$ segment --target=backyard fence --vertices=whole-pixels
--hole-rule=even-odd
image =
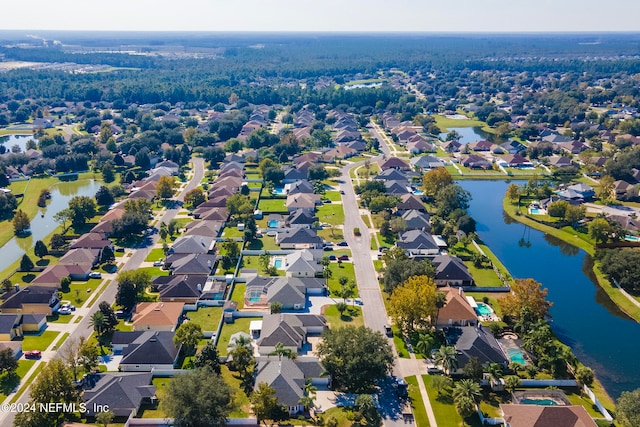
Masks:
[[[598,399],[592,391],[585,385],[584,387],[583,385],[583,390],[589,397],[593,403],[603,415],[605,420],[609,422],[613,422],[613,418],[611,415]]]

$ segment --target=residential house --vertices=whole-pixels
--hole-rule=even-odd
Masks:
[[[0,311],[3,313],[43,314],[49,316],[59,308],[60,302],[57,295],[57,289],[55,288],[32,285],[28,287],[11,291],[4,297],[4,301],[0,306]]]
[[[93,417],[97,416],[96,408],[107,408],[112,411],[115,417],[129,417],[137,413],[143,403],[151,404],[155,400],[156,386],[151,385],[153,373],[149,372],[135,373],[94,373],[84,377],[82,399],[88,409],[84,415],[88,417]]]
[[[373,178],[374,180],[391,181],[408,181],[407,174],[400,170],[394,169],[387,169],[378,174]]]
[[[550,142],[554,144],[559,144],[568,142],[572,141],[572,139],[558,134],[552,133],[541,137],[542,142],[543,141]]]
[[[279,403],[287,407],[290,415],[300,414],[304,411],[304,407],[299,402],[301,397],[303,397],[305,392],[305,385],[308,381],[315,386],[328,386],[330,380],[328,376],[324,375],[325,370],[319,360],[314,357],[299,357],[293,360],[286,358],[282,359],[272,356],[270,357],[260,357],[256,358],[256,366],[255,387],[262,383],[266,383],[275,390],[275,394]]]
[[[402,213],[402,218],[405,222],[406,230],[423,230],[427,232],[431,231],[430,219],[429,215],[425,212],[420,210],[407,210]]]
[[[211,254],[172,254],[165,258],[165,267],[170,269],[173,275],[187,274],[188,275],[209,275],[216,260],[216,256]]]
[[[571,154],[578,154],[588,149],[589,147],[581,141],[574,140],[572,141],[566,142],[559,144],[560,148],[565,151]]]
[[[633,198],[637,194],[634,190],[634,186],[631,184],[623,180],[616,180],[614,183],[614,189],[615,195],[617,200],[628,200]]]
[[[409,210],[414,210],[422,212],[426,212],[426,207],[422,201],[419,197],[413,194],[404,194],[400,197],[400,201],[397,203],[396,208],[399,213],[402,213]]]
[[[280,246],[281,249],[317,249],[322,248],[323,242],[322,238],[320,238],[314,230],[307,228],[294,228],[279,232],[276,236],[275,243]]]
[[[198,207],[193,211],[193,215],[195,219],[209,220],[220,221],[224,222],[228,220],[229,216],[229,213],[226,207],[211,208],[209,207]]]
[[[446,141],[441,144],[441,148],[446,152],[450,153],[459,152],[463,144],[456,140],[452,140],[450,141]]]
[[[411,169],[410,165],[404,160],[400,158],[396,157],[390,157],[380,161],[379,165],[381,170],[383,171],[387,169],[392,169],[403,170],[407,171]]]
[[[445,166],[444,162],[440,159],[436,157],[432,156],[420,156],[411,158],[410,163],[414,168],[416,167],[423,171],[428,169],[432,169]]]
[[[470,304],[462,289],[458,288],[445,287],[437,290],[445,294],[446,302],[444,306],[439,309],[437,318],[436,327],[441,328],[452,326],[475,326],[478,322],[478,318],[474,309]]]
[[[182,319],[182,315],[184,308],[184,303],[180,302],[140,302],[135,306],[132,322],[134,331],[175,331]]]
[[[479,152],[487,152],[492,151],[494,145],[492,142],[485,140],[480,140],[468,144],[469,149]]]
[[[385,187],[386,188],[385,195],[390,196],[401,196],[410,193],[410,187],[408,181],[384,181]]]
[[[525,146],[519,142],[512,140],[511,140],[499,145],[501,146],[500,147],[508,153],[511,154],[515,154],[519,153],[524,150],[526,150],[526,146]]]
[[[32,280],[31,285],[45,286],[57,289],[60,285],[62,279],[68,277],[73,280],[88,280],[93,265],[89,263],[87,264],[77,264],[61,265],[59,264],[46,267],[36,278]]]
[[[457,373],[462,373],[465,366],[471,357],[477,357],[482,365],[486,365],[490,363],[498,363],[504,367],[508,366],[509,360],[505,355],[494,336],[486,329],[480,326],[467,326],[449,327],[446,332],[447,345],[454,346],[456,350],[458,365]]]
[[[314,192],[313,186],[305,177],[305,179],[292,182],[284,185],[284,189],[285,193],[289,195],[306,194],[313,194]]]
[[[175,276],[171,276],[159,276],[154,278],[152,282],[152,288],[159,293],[159,300],[162,302],[178,302],[188,304],[196,304],[202,293],[203,286],[205,285],[208,276],[204,275],[181,275]]]
[[[316,205],[321,204],[320,195],[316,194],[299,193],[299,194],[288,195],[285,204],[288,212],[290,213],[296,210],[301,209],[307,210],[309,212],[315,211]]]
[[[436,266],[435,281],[437,286],[474,286],[474,281],[472,276],[469,272],[468,269],[461,259],[457,257],[449,255],[441,255],[434,258],[433,262]]]
[[[285,184],[293,183],[297,181],[306,180],[308,176],[307,170],[297,169],[299,168],[294,168],[288,167],[290,168],[284,168],[284,178],[282,179],[282,183]]]
[[[589,200],[595,196],[594,188],[582,182],[578,182],[567,187],[566,190],[575,192],[584,200]]]
[[[468,168],[473,169],[482,169],[487,170],[492,168],[492,163],[484,157],[472,154],[465,157],[461,162],[462,165]]]
[[[82,235],[74,242],[70,245],[70,249],[84,248],[89,249],[97,249],[101,252],[103,248],[108,247],[113,251],[114,249],[112,242],[103,235],[98,233],[87,233]]]
[[[169,331],[137,331],[127,332],[117,331],[113,333],[112,342],[112,347],[115,354],[123,356],[119,365],[119,370],[126,372],[150,372],[154,370],[169,371],[174,369],[178,361],[180,346],[175,344],[173,340],[174,333]]]
[[[21,314],[14,313],[12,314],[0,314],[0,341],[11,341],[16,338],[22,337],[22,329],[20,326]]]
[[[435,152],[437,149],[435,145],[430,143],[423,138],[415,140],[409,140],[406,145],[407,150],[412,154],[416,154],[428,152]]]
[[[318,222],[318,218],[311,213],[305,209],[297,209],[289,214],[285,221],[286,226],[290,228],[311,228],[314,222]]]
[[[523,404],[500,404],[500,408],[505,422],[505,427],[597,427],[596,423],[591,417],[583,406],[578,405],[560,406],[554,406]]]
[[[326,284],[323,279],[308,277],[303,278],[291,277],[272,277],[256,276],[247,282],[245,297],[245,306],[256,308],[268,308],[272,303],[277,302],[282,304],[282,310],[301,310],[306,307],[307,297],[311,295],[324,295],[327,293]]]
[[[313,152],[308,152],[306,153],[296,157],[294,157],[292,161],[294,165],[297,165],[305,162],[309,162],[313,164],[317,163],[321,156],[320,154]]]
[[[275,350],[276,345],[281,344],[287,349],[297,353],[307,342],[308,335],[320,335],[326,328],[326,320],[324,316],[311,314],[287,314],[279,313],[277,314],[268,314],[263,317],[260,337],[257,341],[258,348],[260,355],[267,355]]]
[[[307,249],[303,249],[292,253],[285,256],[282,266],[286,273],[286,277],[322,277],[324,268],[319,262],[319,258],[316,257],[313,252]]]
[[[353,149],[359,152],[366,151],[367,147],[366,143],[361,140],[356,140],[348,142],[345,145],[349,148]]]
[[[216,238],[204,235],[195,235],[191,234],[189,235],[182,236],[176,239],[169,251],[169,253],[176,254],[207,254],[215,252]]]
[[[549,159],[549,164],[554,167],[561,168],[566,167],[573,166],[573,161],[569,158],[565,156],[550,156]]]
[[[221,231],[224,226],[224,221],[206,220],[200,221],[193,221],[185,225],[185,236],[205,236],[213,238],[219,237]]]
[[[358,152],[354,149],[343,145],[339,145],[334,148],[328,151],[323,154],[323,160],[326,162],[333,162],[339,159],[346,159],[355,156]]]
[[[431,234],[422,230],[408,230],[401,235],[399,240],[396,242],[396,246],[404,250],[411,257],[419,256],[420,257],[434,257],[440,253],[440,247]]]
[[[534,165],[527,159],[523,155],[517,154],[511,154],[504,156],[501,160],[505,162],[506,166],[514,168],[527,167],[531,167]]]
[[[20,359],[22,355],[23,351],[22,346],[22,342],[20,341],[0,341],[0,351],[6,350],[7,349],[11,350],[12,354],[16,359]]]

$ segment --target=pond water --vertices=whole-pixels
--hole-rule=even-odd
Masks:
[[[509,182],[500,181],[460,181],[460,185],[471,193],[473,197],[469,211],[477,222],[477,230],[480,237],[491,249],[515,278],[533,278],[548,288],[548,298],[553,304],[550,310],[552,327],[561,340],[571,347],[580,361],[594,369],[598,378],[612,397],[617,398],[622,391],[629,391],[640,387],[640,371],[637,367],[637,356],[640,349],[640,324],[626,316],[597,284],[592,271],[593,261],[587,253],[555,238],[511,220],[502,210],[502,200]]]
[[[447,130],[457,132],[460,136],[459,142],[463,144],[468,144],[480,140],[488,140],[493,142],[500,143],[507,141],[505,140],[501,140],[495,141],[496,139],[494,135],[483,131],[481,127],[452,127]],[[439,135],[440,139],[446,140],[447,134],[449,132],[444,132]]]
[[[18,134],[12,134],[10,135],[0,136],[0,145],[4,145],[9,152],[14,145],[19,145],[21,152],[26,152],[26,145],[29,140],[34,140],[37,144],[37,139],[33,135],[25,134],[24,135]]]
[[[48,203],[43,217],[39,212],[31,221],[31,235],[20,238],[15,237],[0,248],[0,271],[2,271],[18,259],[20,259],[27,249],[33,247],[36,241],[42,239],[53,232],[54,229],[59,225],[53,218],[55,214],[68,207],[68,202],[75,196],[83,196],[94,197],[101,184],[101,183],[94,180],[78,180],[80,181],[62,182],[57,183],[50,188],[51,194],[51,199]],[[7,221],[4,226],[12,226]],[[35,203],[35,200],[29,202]]]

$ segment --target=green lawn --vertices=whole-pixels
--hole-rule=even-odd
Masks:
[[[344,240],[343,230],[336,227],[326,227],[319,230],[316,230],[317,234],[324,240],[335,242],[339,241]]]
[[[159,409],[160,401],[165,397],[167,388],[172,379],[173,378],[161,377],[157,377],[152,379],[152,385],[156,386],[156,394],[157,400],[155,404],[151,405],[142,405],[138,413],[138,418],[165,418],[166,414]]]
[[[374,267],[377,272],[382,272],[384,268],[383,262],[380,260],[374,260],[373,263]]]
[[[237,226],[227,226],[226,228],[225,226],[223,233],[222,232],[222,237],[231,238],[242,238],[244,235],[244,231],[239,230]]]
[[[415,422],[418,427],[429,427],[430,425],[423,400],[419,388],[416,376],[412,376],[408,377],[404,377],[409,386],[408,387],[409,397],[411,401],[411,405],[413,410]]]
[[[62,291],[62,299],[63,301],[67,300],[78,307],[80,307],[87,299],[91,297],[94,291],[95,291],[102,281],[102,279],[90,279],[85,282],[77,281],[72,282],[68,291]]]
[[[449,128],[472,127],[482,127],[487,124],[479,120],[469,119],[453,119],[449,118],[439,115],[434,115],[436,125],[439,127],[442,132],[447,132]]]
[[[57,313],[52,314],[54,315],[48,316],[47,317],[47,322],[50,323],[68,324],[74,316],[70,315],[61,315]],[[80,319],[83,316],[79,316]]]
[[[217,347],[219,355],[223,356],[227,355],[227,348],[231,335],[238,332],[244,332],[248,334],[250,332],[249,327],[251,321],[255,320],[259,320],[262,318],[237,318],[233,323],[229,324],[225,323],[222,328],[218,341]]]
[[[0,375],[0,399],[3,400],[20,384],[21,380],[36,362],[35,360],[19,360],[17,369],[15,370],[16,376],[12,375],[4,374]]]
[[[25,334],[23,338],[22,346],[24,351],[38,350],[42,351],[46,350],[49,346],[55,339],[58,336],[59,332],[49,331],[43,331],[39,335],[31,334]]]
[[[153,248],[149,253],[145,260],[145,261],[149,262],[153,262],[164,259],[164,252],[163,248]]]
[[[478,418],[475,414],[468,419],[463,420],[456,410],[450,392],[445,392],[440,396],[438,396],[437,392],[431,385],[431,380],[435,377],[432,375],[423,375],[423,378],[435,416],[437,422],[439,427],[462,427],[473,426],[471,427],[481,426]]]
[[[329,268],[333,274],[329,279],[329,289],[331,295],[336,295],[336,293],[340,288],[339,278],[344,275],[347,279],[355,281],[356,280],[355,275],[354,268],[352,263],[344,262],[340,266],[335,262],[331,262]]]
[[[580,405],[584,407],[592,418],[602,418],[603,416],[597,409],[597,408],[585,394],[580,392],[582,391],[578,387],[573,388],[562,388],[562,390],[573,405]]]
[[[492,268],[476,268],[473,264],[473,262],[468,261],[464,261],[464,263],[467,267],[474,280],[476,286],[485,287],[500,287],[504,285],[495,272]]]
[[[326,421],[330,418],[334,418],[337,422],[337,427],[350,427],[353,423],[352,419],[353,417],[353,412],[351,408],[345,407],[333,407],[326,410],[322,415],[322,419]]]
[[[258,205],[258,209],[264,211],[262,212],[266,214],[271,213],[287,213],[287,209],[285,205],[286,199],[261,199]]]
[[[368,228],[372,228],[372,225],[368,215],[361,215],[361,218],[364,223]]]
[[[330,306],[326,307],[324,314],[328,323],[332,329],[339,328],[349,325],[358,327],[364,325],[361,307],[349,305],[348,309],[340,316],[335,304]]]
[[[234,285],[233,292],[231,296],[231,300],[236,301],[238,304],[238,310],[240,310],[244,308],[244,298],[246,290],[246,283],[240,283],[236,282]]]
[[[230,413],[230,418],[246,418],[250,412],[250,402],[248,397],[242,390],[241,381],[236,374],[228,369],[226,365],[223,365],[221,371],[221,375],[225,382],[234,390],[234,410]]]
[[[147,267],[145,268],[141,268],[137,269],[140,271],[141,270],[146,271],[149,273],[150,277],[166,276],[170,275],[168,270],[164,270],[160,267]]]
[[[339,191],[326,191],[322,197],[323,198],[331,200],[333,202],[338,202],[342,200],[341,195]]]
[[[194,323],[200,325],[203,331],[216,331],[220,320],[222,316],[222,307],[201,307],[196,311],[189,311],[185,313],[190,320]]]
[[[269,236],[263,233],[263,237],[250,242],[247,246],[247,249],[252,250],[280,250],[279,246],[275,242],[275,237]]]
[[[324,204],[318,208],[316,214],[320,222],[326,222],[330,224],[337,225],[344,224],[344,212],[342,204]]]

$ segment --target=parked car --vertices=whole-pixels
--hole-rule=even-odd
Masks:
[[[347,255],[340,255],[338,258],[338,260],[343,261],[347,261],[349,260],[349,256]]]
[[[379,252],[384,252],[389,250],[389,247],[385,246],[380,246],[379,248]]]
[[[348,243],[345,241],[341,241],[336,244],[339,246],[348,246]]]
[[[345,194],[344,190],[340,190],[340,194],[343,195]]]
[[[63,315],[70,315],[72,311],[71,310],[70,308],[61,308],[58,310],[58,314]]]
[[[393,332],[391,328],[388,324],[385,324],[383,327],[386,335],[389,337],[391,337],[393,336]]]
[[[101,273],[100,272],[96,272],[92,271],[89,275],[90,278],[97,279],[101,279],[102,277]]]
[[[331,246],[324,246],[323,250],[326,251],[332,251],[333,249],[333,247]]]
[[[37,350],[31,350],[33,351],[28,351],[24,353],[26,359],[37,359],[41,357],[41,351]]]
[[[155,261],[153,264],[154,267],[160,267],[164,266],[164,261],[162,260],[157,260],[159,261]]]
[[[331,255],[327,258],[331,261],[333,261],[337,260],[337,257],[335,255]]]

